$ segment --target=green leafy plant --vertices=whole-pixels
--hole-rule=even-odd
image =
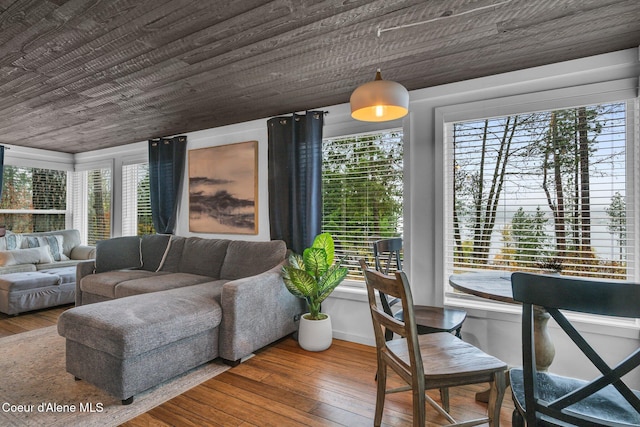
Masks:
[[[288,259],[288,264],[283,266],[282,273],[284,282],[288,290],[295,296],[306,300],[309,310],[308,320],[322,320],[328,316],[319,312],[321,304],[341,282],[346,276],[348,272],[347,267],[341,267],[341,260],[334,265],[335,250],[333,238],[329,233],[323,233],[316,236],[311,247],[305,249],[302,256],[292,253]]]

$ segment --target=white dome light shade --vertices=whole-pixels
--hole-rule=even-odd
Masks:
[[[378,69],[375,80],[364,84],[355,89],[350,98],[351,114],[354,119],[362,121],[373,122],[380,122],[394,120],[404,117],[408,112],[409,98],[409,94],[406,88],[397,82],[382,80],[380,71]]]

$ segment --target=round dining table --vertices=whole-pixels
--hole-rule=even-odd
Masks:
[[[472,272],[453,274],[449,277],[449,282],[453,288],[461,292],[483,298],[504,303],[519,304],[514,300],[511,285],[511,272],[505,271],[492,271],[486,270],[484,271]],[[534,307],[534,331],[536,362],[537,371],[547,371],[555,356],[555,348],[548,332],[547,325],[550,315],[542,308]]]

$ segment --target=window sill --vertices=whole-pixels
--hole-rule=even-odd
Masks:
[[[364,302],[367,302],[368,300],[367,292],[363,282],[356,281],[350,280],[345,280],[334,290],[330,297],[331,298]]]

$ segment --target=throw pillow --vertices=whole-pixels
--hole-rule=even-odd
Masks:
[[[137,236],[124,236],[96,242],[96,273],[115,270],[140,268],[142,265],[141,239]]]
[[[171,235],[165,234],[156,234],[154,235],[146,235],[142,236],[141,244],[142,258],[142,269],[145,270],[155,272],[160,271],[164,263],[171,244]]]
[[[58,261],[68,260],[69,259],[63,252],[63,235],[48,235],[44,236],[23,236],[22,239],[23,240],[22,247],[26,248],[47,247],[51,253],[53,260]]]
[[[37,248],[12,250],[6,251],[0,251],[0,266],[10,266],[22,264],[29,264],[50,263],[54,261],[49,250],[47,247],[35,247]]]
[[[5,236],[0,238],[0,250],[13,250],[20,249],[22,244],[22,234],[16,234],[10,231],[6,231]]]

